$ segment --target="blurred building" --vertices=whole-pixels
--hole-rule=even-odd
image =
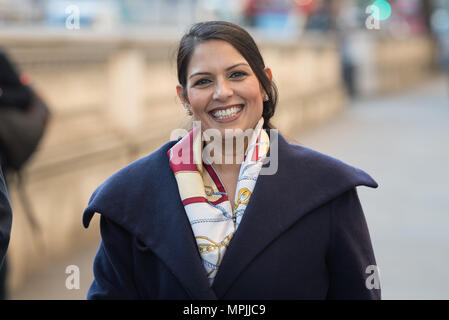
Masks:
[[[144,28],[177,27],[184,27],[196,21],[205,20],[227,20],[262,31],[268,36],[281,37],[285,36],[296,37],[306,30],[317,30],[325,32],[336,28],[342,24],[348,24],[355,28],[364,29],[367,16],[367,7],[379,1],[369,0],[229,0],[225,1],[215,0],[0,0],[0,22],[3,26],[26,25],[38,25],[64,28],[68,14],[66,9],[73,6],[79,9],[81,26],[85,28],[109,28],[116,30],[129,26],[136,26]],[[447,0],[384,0],[391,8],[391,17],[382,22],[382,31],[393,34],[414,35],[428,32],[432,15],[436,9],[447,10]]]

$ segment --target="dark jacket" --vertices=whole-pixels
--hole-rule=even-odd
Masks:
[[[2,171],[0,166],[0,268],[1,266],[7,250],[10,238],[10,234],[12,221],[12,213],[9,201],[5,182]]]
[[[32,92],[31,88],[23,84],[20,80],[20,75],[16,70],[13,64],[10,60],[5,53],[3,53],[0,48],[0,108],[7,107],[11,107],[25,109],[31,102],[32,96]]]
[[[355,187],[361,185],[377,188],[377,184],[368,174],[333,158],[301,146],[288,143],[280,134],[278,143],[279,167],[275,175],[260,175],[241,223],[227,249],[212,287],[208,283],[191,227],[180,198],[176,181],[168,161],[167,150],[178,141],[169,142],[153,153],[130,164],[113,175],[94,192],[83,215],[83,223],[86,228],[95,212],[101,214],[100,226],[102,241],[94,261],[94,280],[88,292],[88,299],[321,299],[380,299],[380,289],[368,289],[365,283],[368,277],[367,268],[376,263],[365,218]]]
[[[30,104],[32,100],[33,92],[31,88],[21,82],[20,75],[13,64],[13,63],[0,47],[0,110],[7,108],[15,108],[25,110]],[[9,170],[6,151],[6,144],[0,135],[0,165],[5,173]]]

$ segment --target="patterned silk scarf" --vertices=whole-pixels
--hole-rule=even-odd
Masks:
[[[225,189],[212,165],[203,162],[203,149],[202,134],[199,127],[195,127],[168,151],[170,167],[174,172],[182,202],[191,225],[204,266],[206,270],[210,285],[212,285],[228,245],[240,223],[250,198],[269,147],[269,136],[262,128],[264,121],[262,117],[257,124],[249,140],[248,146],[240,169],[235,196],[234,208],[232,208]]]

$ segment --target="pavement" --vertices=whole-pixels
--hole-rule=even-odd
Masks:
[[[312,129],[299,131],[292,137],[300,144],[327,154],[359,168],[371,175],[380,184],[377,189],[359,187],[358,191],[369,228],[380,275],[383,299],[449,299],[449,231],[449,80],[443,77],[434,77],[414,87],[393,95],[353,100],[346,110],[334,118]],[[35,274],[18,290],[10,295],[10,299],[84,299],[92,279],[92,262],[98,246],[97,243],[53,264]],[[66,281],[73,273],[65,274],[68,265],[75,265],[79,267],[80,283],[79,289],[67,289]]]
[[[377,189],[359,187],[358,191],[370,232],[381,279],[382,299],[449,299],[449,176],[449,80],[444,77],[437,77],[395,95],[353,101],[347,110],[329,122],[296,137],[303,145],[335,157],[359,168],[371,175],[380,184]]]
[[[16,291],[9,293],[9,300],[82,300],[86,299],[88,289],[93,279],[92,263],[98,248],[98,243],[95,243],[56,261],[35,273],[25,281],[24,285]],[[74,278],[78,276],[79,282]],[[77,266],[76,270],[73,266]]]

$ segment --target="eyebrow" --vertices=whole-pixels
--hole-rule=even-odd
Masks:
[[[246,63],[243,62],[236,64],[227,68],[226,67],[226,71],[227,71],[241,65],[243,65],[250,66]],[[206,72],[199,72],[195,73],[189,76],[189,79],[197,75],[209,75],[212,73]]]

